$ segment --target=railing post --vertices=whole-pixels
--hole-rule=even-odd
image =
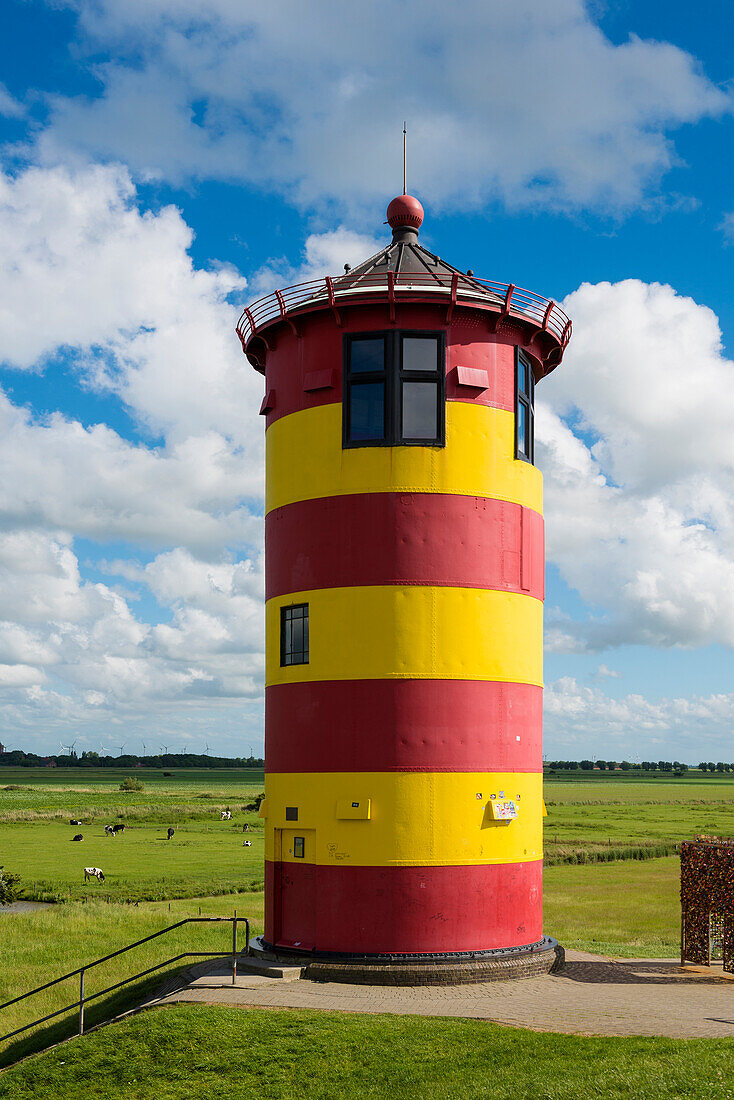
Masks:
[[[80,974],[80,988],[79,1011],[79,1036],[83,1035],[84,1031],[84,1007],[85,985],[85,971],[82,967]]]
[[[232,968],[232,984],[236,985],[237,969],[237,929],[238,919],[235,912],[233,920],[233,945]]]

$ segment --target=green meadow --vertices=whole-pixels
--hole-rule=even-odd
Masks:
[[[127,773],[108,769],[0,769],[0,863],[22,875],[22,897],[57,901],[36,912],[0,916],[0,1001],[191,915],[247,916],[254,934],[262,930],[263,820],[246,808],[263,786],[262,771],[136,772],[145,784],[144,792],[121,793],[118,786]],[[627,956],[674,957],[679,943],[678,861],[674,845],[695,833],[734,834],[734,779],[698,776],[649,778],[569,773],[546,779],[545,929],[567,947]],[[185,951],[229,950],[230,925],[189,925],[87,973],[87,992],[93,992]],[[75,979],[0,1013],[0,1034],[71,1003],[79,993]],[[72,1033],[74,1013],[8,1043],[0,1053],[0,1066]],[[161,981],[165,970],[128,990],[103,998],[87,1011],[89,1025],[129,1006]],[[438,1048],[471,1035],[471,1031],[453,1031],[458,1022],[435,1021]],[[262,1044],[272,1014],[249,1014],[252,1043]],[[472,1069],[464,1095],[501,1095]],[[144,1058],[146,1022],[129,1022],[126,1038]],[[441,1057],[439,1049],[433,1068],[426,1068],[426,1085],[436,1094]],[[83,866],[102,866],[106,881],[83,883]],[[63,1079],[49,1072],[48,1095],[65,1096]],[[161,1080],[158,1097],[184,1095],[173,1081]],[[106,1031],[84,1041],[103,1058]],[[347,1023],[331,1029],[341,1043],[357,1032]],[[365,1089],[357,1072],[343,1077],[344,1089]],[[104,834],[104,824],[125,823],[125,832],[113,839]],[[398,1025],[385,1018],[375,1025],[375,1038]],[[295,1037],[306,1016],[288,1014]],[[27,1088],[29,1070],[23,1069],[13,1087]],[[623,1050],[631,1040],[608,1040],[610,1050]],[[248,822],[252,847],[243,848],[243,823]],[[571,1096],[573,1091],[541,1091],[537,1096]],[[706,1095],[697,1082],[685,1096]],[[197,1027],[209,1018],[190,1010]],[[232,811],[232,821],[220,821],[221,809]],[[85,835],[81,844],[70,840],[76,831]],[[83,821],[82,827],[69,826],[70,817]],[[174,839],[166,840],[167,827],[175,828]],[[504,1054],[520,1049],[514,1039]],[[537,1036],[523,1038],[523,1043],[542,1042]],[[260,1095],[291,1095],[264,1091]]]

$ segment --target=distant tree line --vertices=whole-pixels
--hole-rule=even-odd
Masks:
[[[711,772],[728,773],[734,771],[734,763],[729,763],[719,762],[715,763],[711,762],[700,762],[698,765],[699,770],[703,772]]]
[[[37,767],[50,766],[62,767],[117,768],[129,768],[140,767],[164,769],[177,768],[219,769],[234,768],[264,768],[264,759],[252,756],[245,758],[228,758],[204,754],[182,753],[169,753],[141,756],[127,754],[115,757],[86,751],[80,754],[40,756],[36,754],[16,750],[0,754],[0,763],[4,766]]]
[[[545,766],[551,771],[564,770],[571,770],[592,771],[596,769],[603,771],[613,771],[620,770],[626,772],[632,771],[643,772],[668,772],[683,776],[688,770],[688,765],[678,761],[644,761],[640,763],[634,763],[624,760],[620,762],[601,760],[592,761],[587,759],[578,761],[554,761],[546,762]],[[729,766],[723,766],[728,770]]]

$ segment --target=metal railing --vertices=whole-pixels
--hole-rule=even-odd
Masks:
[[[245,954],[249,949],[250,931],[249,920],[244,917],[196,917],[186,918],[157,932],[69,972],[0,1005],[0,1011],[9,1007],[78,975],[79,979],[79,998],[68,1005],[4,1035],[0,1036],[2,1042],[73,1010],[78,1008],[78,1035],[84,1034],[84,1010],[88,1003],[182,959],[196,957],[227,957],[220,951],[184,952],[163,961],[91,995],[85,995],[85,978],[86,972],[118,956],[186,925],[194,923],[232,923],[233,927],[231,960],[232,984],[236,983],[238,946],[238,924],[244,923],[246,931]]]
[[[275,291],[249,305],[238,319],[237,331],[244,348],[259,329],[280,318],[287,319],[295,313],[313,308],[336,308],[340,302],[344,304],[385,291],[392,297],[439,294],[448,295],[452,303],[467,302],[474,306],[487,308],[503,317],[514,316],[530,322],[540,331],[549,332],[564,350],[571,336],[571,321],[556,302],[511,284],[494,282],[459,273],[437,272],[387,272],[356,275],[349,274],[313,280]]]

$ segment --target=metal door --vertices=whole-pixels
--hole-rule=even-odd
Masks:
[[[280,849],[277,874],[274,918],[276,927],[275,942],[278,946],[294,948],[301,950],[312,950],[316,945],[317,916],[316,911],[317,898],[316,867],[312,861],[314,857],[315,829],[276,829],[276,852]]]

